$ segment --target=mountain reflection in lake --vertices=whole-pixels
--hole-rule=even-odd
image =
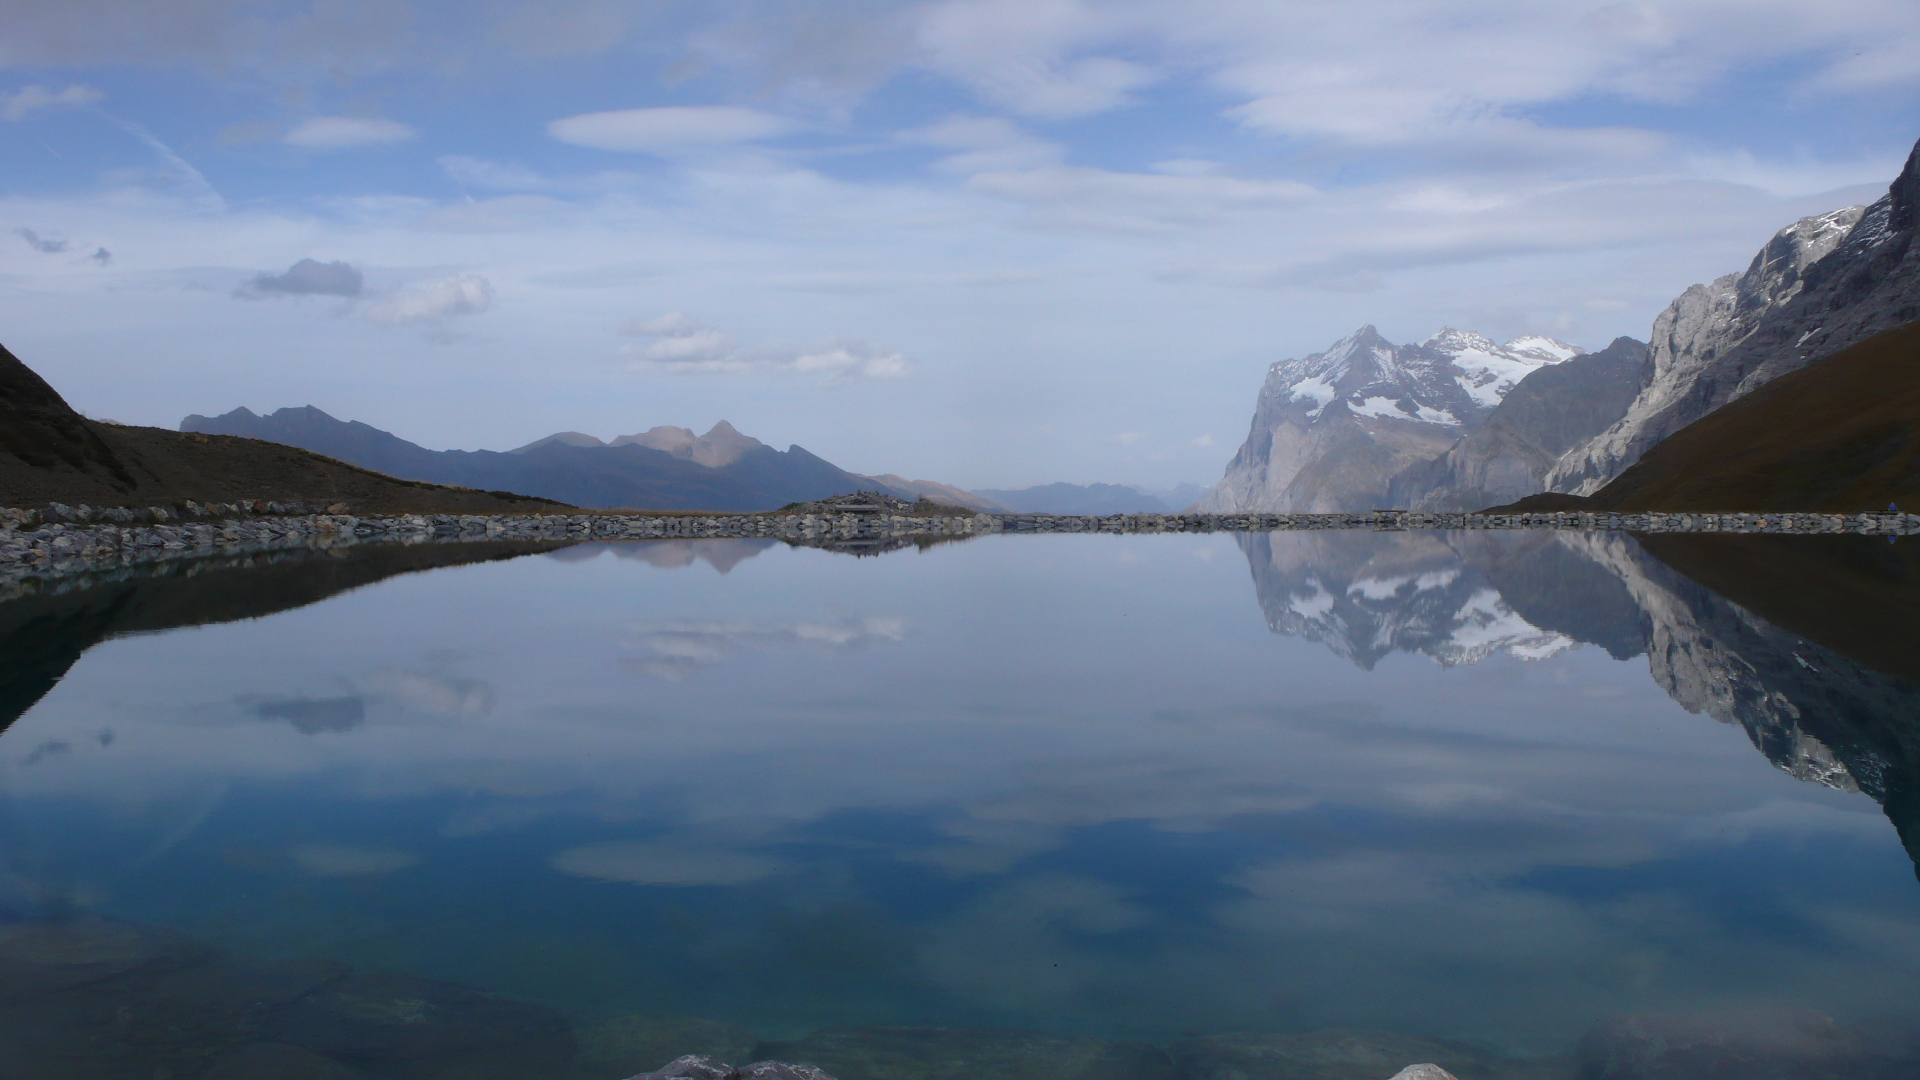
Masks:
[[[1606,534],[1281,533],[1260,535],[997,538],[866,559],[754,541],[582,546],[529,557],[439,549],[136,578],[0,605],[7,713],[0,960],[0,1075],[195,1075],[624,1077],[687,1051],[814,1061],[840,1077],[1003,1077],[1385,1078],[1412,1061],[1437,1060],[1463,1077],[1685,1076],[1744,1061],[1759,1075],[1911,1076],[1920,1011],[1920,890],[1900,837],[1915,838],[1917,691],[1878,652],[1854,650],[1775,589],[1738,604],[1672,569],[1690,556]]]

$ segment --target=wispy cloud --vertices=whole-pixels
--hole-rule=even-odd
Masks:
[[[35,85],[29,85],[12,94],[0,94],[0,114],[10,121],[18,121],[42,109],[83,106],[104,99],[104,93],[91,87],[75,84],[58,91]]]
[[[419,133],[413,128],[393,120],[331,116],[309,118],[294,126],[283,139],[289,145],[312,150],[328,150],[397,143],[415,139]]]
[[[779,343],[742,347],[735,339],[680,312],[672,312],[651,319],[630,321],[621,328],[622,334],[649,339],[621,350],[635,371],[671,374],[784,374],[820,377],[828,385],[864,379],[893,379],[906,375],[908,367],[904,354],[859,338],[835,337],[804,346]]]
[[[450,318],[480,314],[492,307],[495,289],[487,278],[477,275],[454,275],[401,293],[371,305],[366,312],[366,317],[377,325],[392,326],[441,323]]]
[[[554,120],[548,126],[549,134],[558,141],[578,146],[611,151],[662,153],[688,148],[746,142],[787,134],[799,128],[794,121],[761,111],[733,106],[675,106],[595,112]]]

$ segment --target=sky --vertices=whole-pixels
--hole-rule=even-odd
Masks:
[[[797,443],[849,470],[996,488],[1051,482],[1213,483],[1243,438],[1266,364],[1317,351],[1365,322],[1401,343],[1453,325],[1503,339],[1539,332],[1591,348],[1636,335],[1686,286],[1742,269],[1773,232],[1802,216],[1879,198],[1920,135],[1920,5],[1907,0],[1678,0],[1638,3],[1442,0],[1037,0],[616,2],[612,0],[4,0],[0,87],[0,340],[91,417],[174,428],[186,414],[313,405],[435,448],[506,449],[563,429],[610,438],[667,423],[703,430],[721,419],[779,448]]]

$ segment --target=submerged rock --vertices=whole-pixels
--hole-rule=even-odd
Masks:
[[[513,1069],[572,1058],[572,1034],[565,1020],[552,1011],[468,987],[396,974],[361,972],[292,1003],[268,1028],[276,1039],[363,1067],[413,1061],[463,1062],[468,1075],[511,1076]]]
[[[761,1049],[780,1058],[811,1063],[842,1080],[1174,1080],[1179,1075],[1170,1056],[1160,1048],[1143,1043],[1007,1030],[879,1027],[820,1031],[798,1042]]]
[[[1175,1048],[1183,1080],[1384,1080],[1509,1080],[1540,1075],[1526,1063],[1505,1061],[1465,1046],[1399,1033],[1335,1029],[1297,1034],[1238,1034],[1207,1036],[1186,1040]],[[1403,1068],[1408,1061],[1428,1063]]]
[[[1624,1017],[1599,1025],[1580,1042],[1581,1080],[1691,1080],[1709,1077],[1737,1077],[1741,1080],[1892,1080],[1920,1075],[1920,1040],[1913,1031],[1869,1031],[1840,1025],[1830,1018],[1804,1009],[1766,1009],[1713,1015]]]
[[[88,919],[0,928],[0,1076],[37,1080],[142,1080],[167,1077],[212,1080],[514,1080],[575,1075],[572,1031],[557,1013],[471,988],[401,975],[359,973],[335,961],[243,961],[164,929]]]
[[[684,1016],[630,1015],[607,1019],[579,1032],[580,1053],[583,1064],[599,1075],[613,1077],[631,1075],[666,1059],[677,1061],[692,1057],[724,1062],[752,1059],[757,1036],[748,1030],[712,1020]]]
[[[764,1061],[736,1068],[702,1055],[686,1055],[655,1071],[634,1076],[629,1080],[835,1080],[817,1067],[773,1061]]]

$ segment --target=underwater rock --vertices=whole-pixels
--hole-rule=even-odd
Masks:
[[[737,1069],[703,1055],[684,1055],[658,1070],[633,1076],[629,1080],[835,1080],[817,1067],[773,1061],[762,1061]]]
[[[46,994],[100,982],[139,971],[171,970],[202,962],[211,951],[179,935],[159,930],[94,920],[77,920],[70,922],[16,925],[0,928],[0,1002],[37,999]]]
[[[644,1073],[634,1076],[629,1080],[738,1080],[739,1070],[704,1055],[685,1055],[652,1072]]]
[[[1230,1034],[1186,1039],[1175,1048],[1183,1080],[1380,1080],[1389,1076],[1396,1080],[1505,1080],[1534,1075],[1519,1063],[1506,1062],[1467,1047],[1400,1033],[1335,1029],[1298,1034]],[[1429,1076],[1403,1067],[1408,1061],[1434,1063],[1412,1067],[1433,1070]]]
[[[578,1033],[582,1063],[599,1075],[612,1077],[632,1075],[657,1063],[689,1056],[724,1062],[752,1059],[757,1038],[752,1032],[716,1021],[683,1016],[635,1014],[613,1018],[594,1024]]]
[[[1738,1077],[1742,1080],[1795,1080],[1830,1077],[1851,1080],[1892,1080],[1920,1075],[1920,1032],[1895,1030],[1873,1031],[1842,1026],[1828,1017],[1802,1009],[1759,1009],[1746,1012],[1687,1016],[1630,1016],[1600,1024],[1582,1039],[1580,1052],[1582,1080],[1690,1080],[1701,1077]]]
[[[566,1021],[555,1012],[473,988],[397,974],[361,973],[349,977],[291,1004],[269,1028],[275,1040],[299,1046],[363,1067],[409,1061],[469,1061],[489,1075],[512,1076],[505,1063],[552,1062],[572,1058],[572,1034]]]
[[[333,960],[245,961],[165,929],[93,919],[0,927],[0,1078],[30,1080],[399,1080],[516,1080],[577,1075],[573,1035],[565,1019],[553,1011],[464,986],[402,975],[358,973]]]
[[[1144,1043],[1006,1030],[923,1028],[860,1028],[821,1031],[795,1043],[764,1046],[759,1051],[786,1060],[808,1062],[842,1080],[1175,1080],[1178,1074],[1167,1052]]]
[[[1409,1066],[1393,1076],[1390,1080],[1458,1080],[1452,1074],[1441,1068],[1430,1063],[1423,1063]]]
[[[277,1043],[258,1043],[245,1046],[215,1064],[201,1080],[362,1080],[367,1074],[309,1050]]]

